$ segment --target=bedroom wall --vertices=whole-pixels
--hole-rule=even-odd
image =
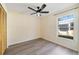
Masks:
[[[74,50],[79,51],[79,45],[78,47],[79,40],[78,35],[78,31],[79,25],[78,27],[79,23],[78,24],[79,21],[78,16],[79,18],[78,14],[79,12],[78,11],[79,9],[75,9],[77,10],[72,10],[68,12],[63,13],[58,15],[54,15],[52,14],[45,17],[41,17],[41,37],[47,40],[58,44],[63,46]],[[75,21],[74,29],[75,27],[74,32],[74,39],[73,40],[65,38],[58,37],[57,34],[57,18],[58,16],[62,16],[67,14],[71,14],[74,13],[77,17],[76,16],[74,23]]]
[[[7,36],[8,42],[8,46],[11,45],[21,42],[32,40],[38,38],[40,38],[40,19],[38,17],[34,16],[27,16],[26,14],[22,14],[14,12],[8,12],[7,15]]]
[[[56,40],[56,21],[55,16],[51,15],[47,16],[41,17],[41,22],[40,23],[41,31],[40,29],[41,35],[41,37],[46,39],[50,41]]]
[[[8,46],[18,43],[31,40],[35,39],[40,38],[40,17],[35,16],[31,16],[24,14],[16,12],[10,11],[8,10],[6,4],[2,3],[3,8],[4,8],[7,13],[7,44]]]

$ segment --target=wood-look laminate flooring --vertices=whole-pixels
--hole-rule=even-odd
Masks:
[[[32,40],[30,41],[24,42],[17,44],[9,46],[10,47],[6,50],[5,55],[77,55],[78,53],[77,52],[70,49],[65,48],[61,46],[48,41],[43,39],[34,39],[36,40]]]

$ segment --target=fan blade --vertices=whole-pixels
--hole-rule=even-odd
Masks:
[[[41,8],[41,12],[46,6],[46,4],[43,4]]]
[[[39,13],[49,13],[49,11],[42,11]]]
[[[35,14],[37,13],[33,13],[31,15]]]
[[[36,10],[30,7],[27,7],[30,9],[36,12]]]

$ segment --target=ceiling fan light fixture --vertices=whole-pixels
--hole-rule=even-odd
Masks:
[[[35,16],[41,16],[41,13],[36,13]]]
[[[41,16],[41,13],[37,13],[37,16]]]

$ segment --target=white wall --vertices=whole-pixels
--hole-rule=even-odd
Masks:
[[[7,15],[7,34],[8,46],[14,44],[21,42],[32,40],[38,38],[40,38],[40,19],[38,17],[32,16],[27,16],[26,14],[22,14],[14,12],[8,12]]]
[[[44,17],[41,17],[41,23],[40,23],[41,25],[40,26],[41,27],[41,37],[50,40],[51,41],[56,39],[56,20],[55,17],[53,15],[46,16],[46,17],[44,16]],[[52,38],[53,38],[53,39]],[[52,40],[51,39],[52,39]]]
[[[79,16],[77,14],[78,14],[78,11],[79,9],[75,9],[77,10],[74,10],[64,13],[58,15],[54,15],[52,14],[48,16],[44,17],[41,17],[41,37],[47,40],[58,44],[66,47],[77,51],[79,50],[78,47],[79,49],[78,43],[77,45],[78,39],[78,27],[79,29],[78,24],[79,19],[78,19]],[[61,38],[57,36],[57,17],[60,16],[68,14],[72,14],[70,13],[75,13],[75,15],[77,15],[78,17],[76,18],[74,22],[75,22],[75,26],[73,27],[75,27],[74,32],[74,39],[73,40],[64,38]]]
[[[40,38],[40,17],[32,16],[28,16],[28,15],[15,12],[11,11],[13,12],[9,11],[8,10],[6,4],[2,3],[3,8],[4,8],[7,13],[7,46],[8,46],[18,43],[31,40],[35,39]]]
[[[75,24],[75,37],[77,44],[76,46],[79,52],[79,7],[77,10],[76,8],[77,14],[77,20],[75,22],[76,26]]]

